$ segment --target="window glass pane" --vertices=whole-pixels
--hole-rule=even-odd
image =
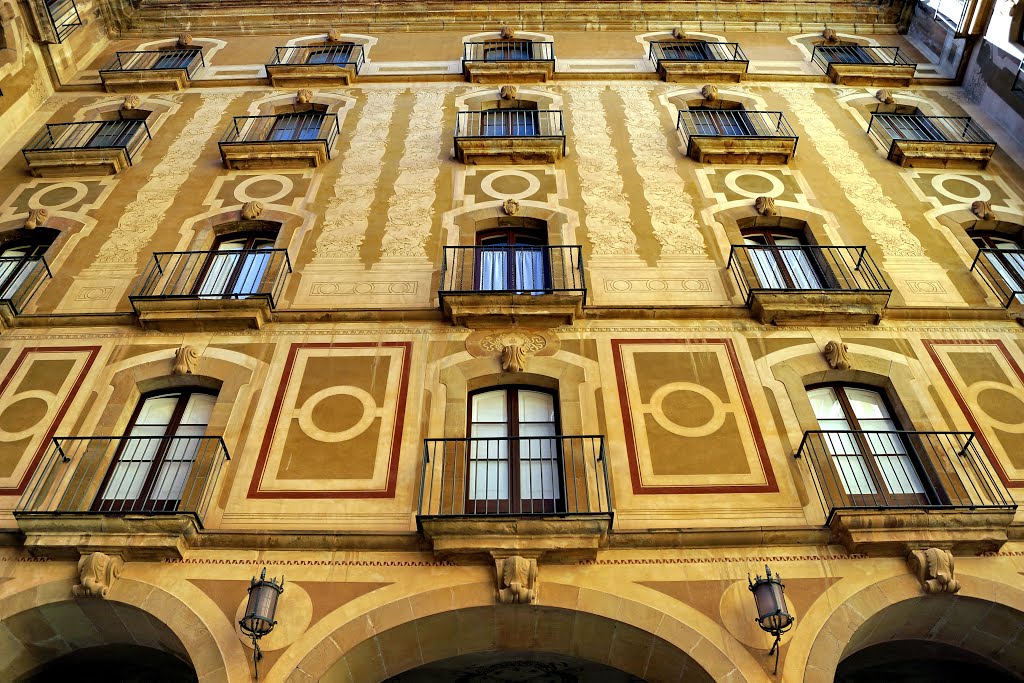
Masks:
[[[206,426],[216,401],[216,397],[210,394],[200,393],[196,393],[191,395],[183,413],[180,423],[183,427],[185,425]]]
[[[854,412],[854,416],[860,420],[877,418],[890,419],[889,414],[882,397],[877,391],[848,387],[845,392]]]
[[[521,422],[554,422],[554,400],[551,394],[525,390],[518,391],[519,399],[519,418]]]
[[[505,389],[474,394],[472,401],[472,421],[476,423],[485,422],[499,422],[504,423],[508,421],[506,393]]]
[[[171,418],[180,398],[179,393],[170,395],[150,397],[146,399],[135,421],[135,426],[149,425],[168,426]]]
[[[824,420],[840,419],[845,421],[845,417],[834,388],[832,387],[820,387],[807,392],[814,414],[819,421]]]

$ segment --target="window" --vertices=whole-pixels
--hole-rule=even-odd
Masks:
[[[988,249],[990,254],[989,261],[1013,292],[1024,292],[1024,249],[1019,241],[1004,234],[1000,234],[987,231],[971,232],[971,239],[979,249]],[[1018,294],[1018,299],[1023,298]]]
[[[243,298],[261,293],[264,275],[271,260],[274,246],[274,239],[264,233],[225,236],[218,239],[202,267],[202,272],[197,281],[195,293],[204,298]]]
[[[842,46],[821,46],[817,49],[824,52],[829,62],[836,63],[861,64],[871,64],[875,62],[871,54],[865,49],[858,45],[846,45]]]
[[[302,113],[293,113],[278,115],[275,119],[269,134],[268,139],[272,141],[299,141],[316,140],[320,138],[320,129],[325,118],[322,113],[313,110]]]
[[[691,42],[669,42],[661,44],[663,54],[662,59],[667,60],[692,61],[701,61],[712,60],[713,56],[710,48],[705,41],[695,41]]]
[[[201,450],[206,429],[216,398],[212,393],[197,388],[153,393],[142,397],[130,421],[129,426],[100,488],[100,493],[92,508],[99,511],[174,511],[186,492],[191,468]]]
[[[488,42],[483,45],[484,61],[522,61],[531,59],[530,41],[504,41],[502,42]]]
[[[716,136],[749,136],[756,135],[756,130],[748,115],[741,107],[734,109],[708,108],[700,106],[690,107],[694,130],[693,135]]]
[[[44,254],[52,243],[51,239],[43,241],[32,241],[24,240],[0,246],[0,300],[11,300],[16,296],[22,286],[41,264]]]
[[[468,457],[466,511],[477,514],[558,512],[564,510],[564,504],[559,427],[555,394],[540,388],[528,387],[511,387],[481,391],[470,395],[469,435],[471,439]]]
[[[483,291],[518,291],[540,293],[550,289],[550,277],[546,236],[541,230],[504,228],[477,233],[478,250],[477,289]]]
[[[744,245],[748,246],[748,252],[759,283],[759,288],[784,290],[788,289],[809,290],[829,289],[827,282],[831,280],[827,265],[816,250],[810,249],[801,235],[765,230],[752,229],[744,231],[743,236]]]
[[[882,394],[870,388],[845,385],[830,385],[808,389],[808,396],[820,429],[826,432],[824,442],[831,457],[832,476],[838,479],[849,506],[888,505],[892,506],[930,504],[937,498],[928,485],[920,463],[909,446],[909,440],[901,432]]]
[[[958,30],[964,17],[967,8],[965,0],[924,0],[923,4],[931,11],[935,20],[942,22],[953,28]]]
[[[890,138],[914,141],[946,141],[946,137],[932,121],[926,116],[916,114],[911,116],[897,115],[883,115],[878,117],[879,123]]]
[[[199,51],[198,49],[186,50],[175,49],[163,55],[159,55],[152,68],[155,69],[187,69]]]
[[[335,64],[344,64],[349,63],[354,46],[351,42],[338,45],[332,45],[310,49],[306,56],[305,63],[312,65]]]
[[[84,146],[95,148],[112,148],[127,147],[138,129],[142,125],[142,121],[122,120],[100,122],[95,132]]]
[[[524,137],[535,136],[539,134],[539,118],[537,110],[525,110],[493,109],[482,112],[482,132],[485,137]]]

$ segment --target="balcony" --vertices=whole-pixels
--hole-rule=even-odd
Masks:
[[[806,432],[795,457],[805,462],[814,485],[812,496],[820,501],[834,543],[844,544],[851,553],[904,556],[909,549],[934,546],[950,548],[956,554],[977,554],[997,551],[1007,540],[1006,532],[1017,506],[991,464],[973,432],[862,431],[810,431]]]
[[[144,120],[120,119],[122,120],[47,124],[22,151],[31,175],[38,177],[53,177],[114,175],[131,165],[145,143],[152,139],[147,125]]]
[[[202,50],[197,48],[155,51],[138,51],[116,52],[112,60],[98,71],[105,88],[109,92],[164,91],[179,91],[188,87],[199,68],[205,66]]]
[[[311,111],[304,113],[235,117],[219,143],[222,159],[227,168],[239,170],[285,168],[316,168],[330,161],[331,150],[339,133],[338,115]]]
[[[29,0],[28,4],[32,11],[32,16],[42,43],[61,43],[75,30],[83,25],[74,0]]]
[[[470,83],[509,83],[546,82],[553,77],[555,62],[553,43],[525,40],[496,40],[483,42],[468,42],[464,44],[464,53],[462,61],[464,75]]]
[[[727,265],[742,297],[760,322],[768,324],[808,324],[839,325],[877,324],[882,318],[892,290],[865,247],[804,245],[782,246],[733,245]]]
[[[1011,89],[1011,92],[1020,93],[1024,93],[1024,61],[1023,59],[1018,67]]]
[[[517,324],[552,327],[572,323],[581,314],[587,298],[581,246],[517,246],[452,246],[444,248],[439,290],[438,294],[442,309],[453,324],[474,328]]]
[[[260,329],[271,318],[283,292],[288,275],[292,272],[289,256],[286,249],[241,249],[216,251],[157,252],[129,297],[141,325],[147,328],[174,330]]]
[[[649,58],[654,64],[663,81],[678,82],[698,80],[702,82],[739,82],[747,71],[749,61],[737,43],[708,42],[704,41],[674,40],[672,41],[655,41],[650,44]]]
[[[44,284],[53,277],[45,258],[40,257],[0,257],[0,330],[16,326],[16,318],[23,313],[29,303]]]
[[[457,113],[455,140],[456,159],[467,164],[527,164],[554,163],[566,155],[566,138],[563,126],[562,112],[558,110],[493,109],[481,111],[462,111]]]
[[[820,67],[834,83],[842,85],[866,86],[903,87],[910,85],[915,73],[917,64],[911,61],[898,47],[880,46],[842,45],[838,46],[816,45],[812,54],[811,61]]]
[[[310,46],[277,47],[273,58],[265,67],[272,86],[282,87],[348,86],[355,80],[361,69],[365,59],[362,45],[350,43],[327,44]]]
[[[75,558],[96,551],[119,556],[126,560],[158,560],[182,557],[202,528],[222,469],[229,456],[221,437],[189,436],[125,436],[121,437],[56,437],[13,512],[25,538],[25,548],[35,556]]]
[[[984,169],[993,156],[996,145],[986,132],[969,117],[936,117],[917,115],[873,114],[867,131],[884,147],[888,149],[887,158],[903,167]]]
[[[786,164],[795,155],[798,138],[780,111],[754,111],[719,109],[689,109],[679,111],[677,125],[687,148],[687,155],[698,162],[716,164],[763,164],[767,165]]]
[[[977,273],[982,280],[1004,307],[1009,308],[1014,305],[1019,309],[1024,301],[1024,249],[998,249],[986,248],[979,250],[970,270]]]
[[[602,436],[552,436],[538,437],[425,439],[424,462],[420,490],[417,522],[439,558],[460,561],[507,550],[538,557],[547,562],[593,559],[611,524],[613,511],[604,442]]]

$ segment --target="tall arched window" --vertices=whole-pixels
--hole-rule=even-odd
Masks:
[[[486,230],[477,233],[478,257],[477,276],[478,290],[495,291],[519,291],[542,292],[551,288],[550,266],[548,257],[546,228],[525,224]]]
[[[45,253],[59,234],[57,230],[39,227],[24,237],[0,243],[0,300],[12,300],[18,298],[23,287],[33,288],[30,283],[41,277],[45,277],[43,259]]]
[[[271,260],[276,237],[264,231],[232,233],[218,237],[211,251],[205,258],[200,275],[196,281],[195,294],[207,298],[242,298],[266,291],[261,285]]]
[[[990,256],[989,262],[1010,287],[1012,291],[1024,292],[1024,245],[1019,237],[1021,233],[1013,234],[988,231],[970,231],[970,236],[975,245],[980,249],[987,249]]]
[[[938,503],[938,498],[907,435],[901,431],[883,395],[875,389],[860,386],[832,384],[808,389],[808,396],[820,429],[826,432],[824,439],[832,469],[831,477],[840,484],[847,505],[859,507],[879,505],[892,506],[908,506]]]
[[[483,390],[471,394],[468,432],[471,439],[466,477],[466,510],[468,514],[557,512],[565,510],[565,502],[561,450],[558,436],[560,432],[556,393],[537,387],[518,386]]]
[[[759,228],[749,228],[742,231],[743,242],[748,248],[750,259],[759,281],[759,286],[768,289],[816,290],[828,288],[829,279],[828,266],[809,249],[803,234],[797,231],[782,231],[777,229]]]
[[[203,438],[216,400],[215,394],[209,390],[196,388],[159,391],[141,397],[107,472],[93,507],[99,511],[131,512],[136,511],[159,512],[176,510],[180,501],[189,495],[188,487],[193,464],[204,447]]]

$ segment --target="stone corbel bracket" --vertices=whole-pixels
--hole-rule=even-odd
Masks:
[[[539,587],[537,559],[515,555],[510,556],[494,556],[497,582],[497,602],[501,604],[533,604],[537,602]]]
[[[938,548],[930,548],[922,550],[913,550],[908,554],[907,561],[911,572],[915,574],[920,582],[925,593],[929,594],[946,593],[955,594],[960,590],[961,585],[954,575],[955,568],[953,555],[950,551]]]
[[[106,599],[114,583],[120,576],[125,562],[119,556],[109,556],[101,552],[94,552],[80,558],[78,563],[79,583],[71,589],[75,598],[97,598]]]

